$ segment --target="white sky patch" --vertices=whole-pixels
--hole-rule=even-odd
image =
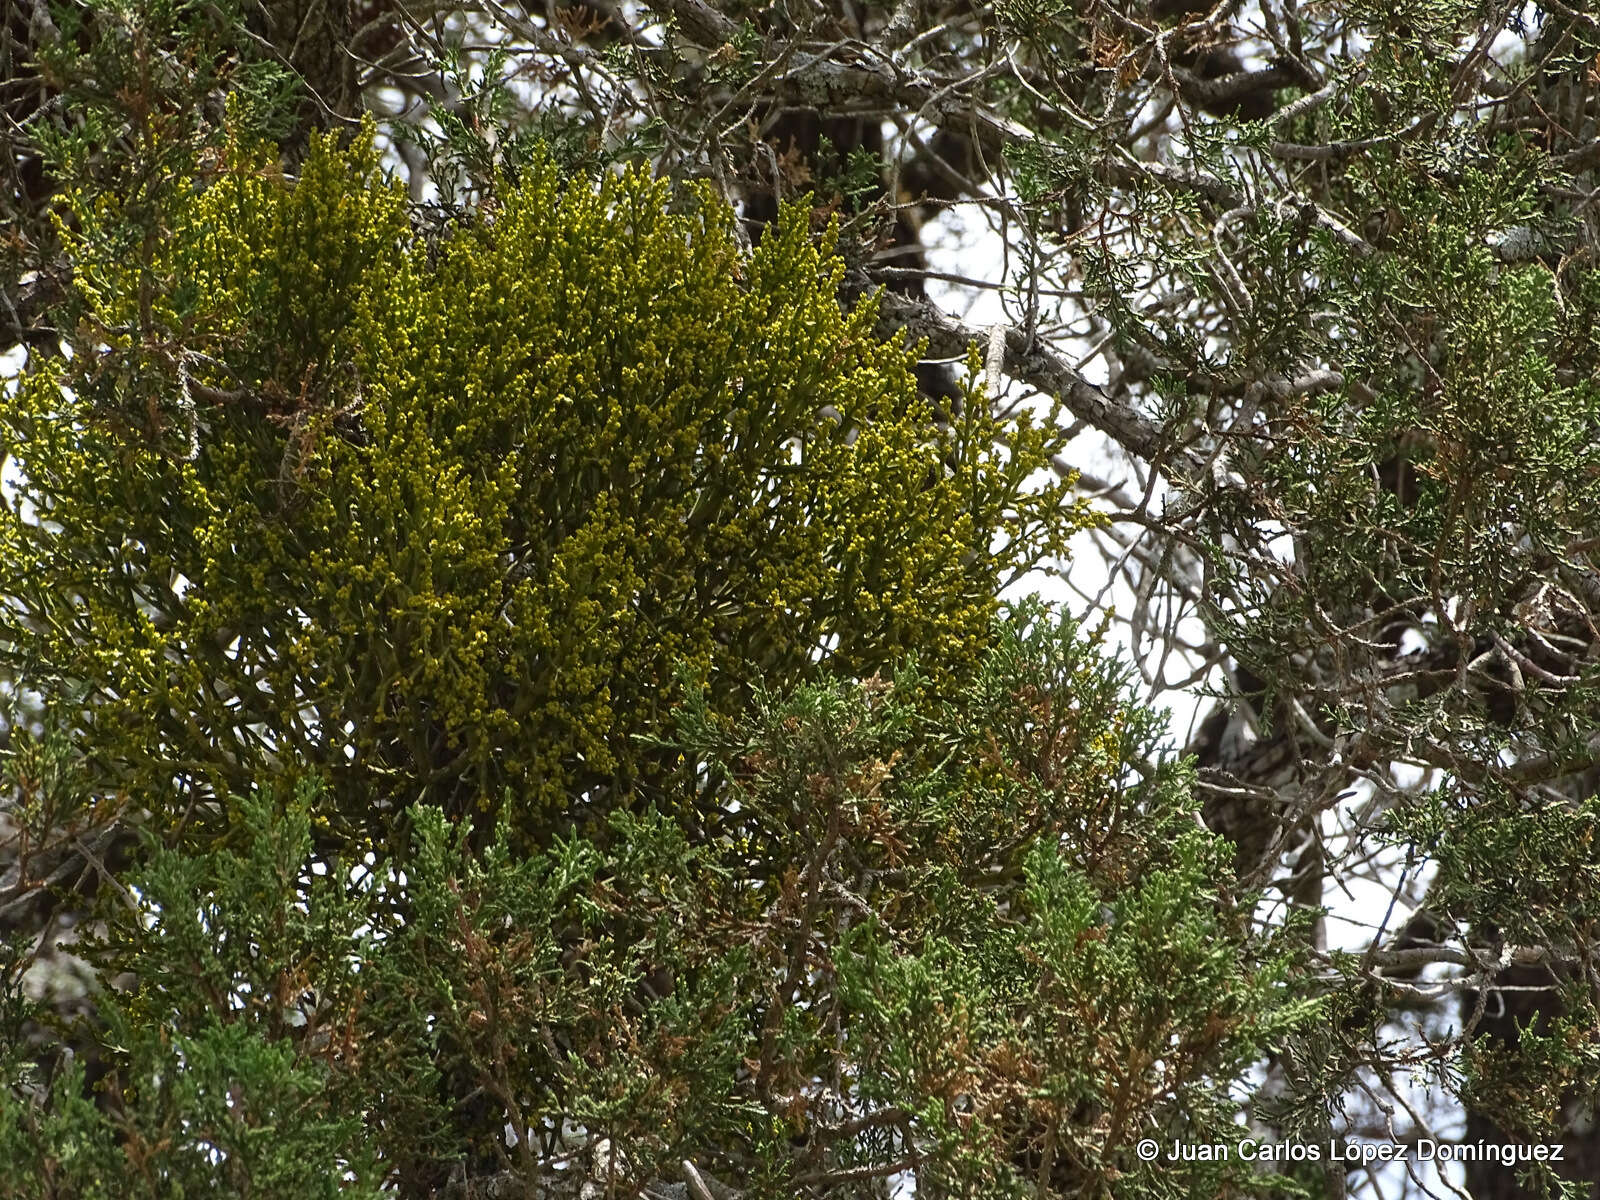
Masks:
[[[1258,532],[1267,537],[1266,546],[1267,552],[1284,565],[1293,565],[1296,558],[1293,538],[1280,522],[1268,520],[1258,523]]]
[[[935,272],[984,281],[996,287],[977,288],[933,278],[926,285],[929,299],[968,325],[984,330],[997,323],[1014,324],[1021,285],[1022,260],[1014,254],[1007,262],[1004,241],[978,206],[948,207],[924,226],[928,267]],[[1008,587],[1003,598],[1013,601],[1035,594],[1081,617],[1091,609],[1110,605],[1123,614],[1132,611],[1138,597],[1121,575],[1107,588],[1110,572],[1101,557],[1092,532],[1084,531],[1072,538],[1068,562],[1051,562]],[[1112,440],[1097,430],[1086,429],[1071,441],[1064,456],[1069,464],[1098,479],[1117,480],[1129,474],[1126,459]],[[1157,645],[1135,645],[1130,629],[1121,623],[1112,626],[1111,639],[1129,657],[1137,657],[1147,683],[1192,676],[1196,664]],[[1214,675],[1183,691],[1162,690],[1161,702],[1170,711],[1170,735],[1178,745],[1185,741],[1206,704],[1200,692],[1201,685],[1218,683]],[[1068,342],[1059,349],[1082,360],[1080,370],[1085,380],[1098,385],[1108,380],[1107,364],[1087,342]],[[1042,417],[1052,400],[1038,395],[1024,400],[1022,387],[1008,378],[995,401],[1023,405]],[[1181,636],[1199,641],[1205,632],[1199,622],[1189,618],[1181,624]],[[1168,490],[1158,479],[1150,501],[1156,512],[1166,503]],[[1123,489],[1137,495],[1132,481]],[[1086,597],[1098,597],[1099,605],[1089,603]],[[964,364],[954,363],[958,375]]]
[[[15,394],[20,385],[20,376],[27,362],[27,352],[25,346],[20,345],[0,354],[0,397],[8,397]],[[0,501],[10,504],[24,481],[24,477],[14,457],[8,454],[0,459]],[[30,523],[35,519],[31,504],[24,502],[21,520]]]
[[[17,385],[17,380],[26,364],[28,355],[24,345],[19,344],[0,354],[0,394],[11,394]]]
[[[1429,641],[1422,634],[1413,628],[1406,628],[1401,635],[1399,643],[1399,652],[1403,656],[1421,653],[1429,647]]]

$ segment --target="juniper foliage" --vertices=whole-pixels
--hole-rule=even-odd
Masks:
[[[437,806],[413,806],[404,858],[329,856],[314,831],[329,798],[320,780],[261,787],[228,800],[244,836],[237,850],[158,845],[103,898],[98,929],[74,948],[94,969],[93,1008],[60,1034],[96,1065],[94,1093],[51,1038],[29,1052],[8,1042],[0,1111],[0,1182],[12,1196],[471,1194],[465,1185],[537,1195],[629,1195],[683,1176],[682,1162],[750,1197],[879,1195],[878,1182],[897,1176],[925,1196],[1013,1197],[1115,1187],[1117,1195],[1276,1194],[1247,1163],[1143,1164],[1116,1130],[1202,1141],[1232,1136],[1236,1088],[1265,1053],[1322,1009],[1295,991],[1303,934],[1261,940],[1250,926],[1251,896],[1231,892],[1228,845],[1193,822],[1189,771],[1175,761],[1143,774],[1161,723],[1129,702],[1125,674],[1086,632],[1035,607],[996,625],[994,644],[964,688],[929,710],[926,679],[914,673],[759,694],[744,718],[719,717],[707,692],[692,693],[673,741],[693,778],[721,777],[725,823],[710,837],[689,810],[613,811],[603,832],[555,837],[534,852],[518,851],[509,807],[485,840]],[[41,1012],[4,976],[11,1021]]]

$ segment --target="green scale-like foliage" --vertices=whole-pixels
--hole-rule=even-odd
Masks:
[[[434,806],[413,807],[403,874],[384,856],[369,868],[319,850],[313,822],[325,799],[314,780],[236,796],[239,849],[155,848],[103,907],[104,925],[76,946],[95,970],[97,1016],[73,1032],[103,1073],[99,1108],[79,1102],[77,1073],[44,1073],[0,1038],[0,1195],[293,1196],[341,1194],[578,1196],[665,1194],[686,1159],[749,1200],[867,1200],[892,1176],[922,1196],[985,1200],[1085,1196],[1138,1200],[1295,1195],[1291,1183],[1245,1162],[1141,1162],[1136,1140],[1207,1144],[1238,1139],[1236,1092],[1270,1049],[1324,1019],[1325,1005],[1293,986],[1308,968],[1303,927],[1263,934],[1250,920],[1258,895],[1236,893],[1227,842],[1194,826],[1190,770],[1170,759],[1151,766],[1163,723],[1129,698],[1128,673],[1071,623],[1031,608],[994,628],[993,647],[958,694],[931,705],[916,674],[757,695],[745,718],[724,721],[691,692],[675,743],[688,761],[723,779],[729,819],[708,837],[688,810],[610,813],[603,836],[565,835],[530,853],[514,848],[506,819],[479,839]],[[16,775],[78,781],[30,740]],[[0,1018],[31,1012],[0,947]],[[468,1178],[496,1179],[496,1190],[450,1190]]]
[[[914,651],[937,692],[969,673],[988,638],[1000,586],[1088,520],[1061,487],[1030,483],[1059,441],[1034,426],[996,423],[975,388],[954,426],[940,424],[914,386],[915,348],[873,339],[873,305],[841,311],[830,234],[813,240],[804,208],[792,208],[752,254],[737,247],[733,214],[704,188],[676,192],[638,172],[570,186],[548,160],[534,163],[517,186],[438,237],[415,232],[403,190],[382,177],[369,132],[345,152],[319,142],[292,183],[259,152],[235,146],[171,209],[159,251],[146,262],[98,252],[116,212],[80,205],[74,234],[85,315],[70,360],[44,360],[3,408],[0,444],[26,479],[0,519],[0,649],[40,691],[85,690],[83,749],[114,783],[157,810],[172,796],[192,815],[271,770],[326,773],[334,818],[356,831],[375,809],[425,800],[457,813],[514,798],[526,833],[636,795],[675,763],[637,737],[657,729],[688,677],[707,684],[721,711],[735,711],[757,678],[779,687],[825,668],[855,678]]]

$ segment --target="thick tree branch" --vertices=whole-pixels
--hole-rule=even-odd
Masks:
[[[1007,330],[1003,371],[1045,394],[1059,397],[1073,415],[1109,436],[1129,453],[1148,462],[1164,460],[1196,475],[1203,469],[1203,459],[1189,450],[1171,451],[1171,438],[1158,423],[1117,401],[1086,379],[1065,359],[1038,341],[1030,348],[1022,331]],[[962,355],[972,343],[987,341],[987,331],[966,325],[944,313],[934,304],[885,291],[879,294],[880,324],[886,334],[904,327],[913,339],[927,338],[929,352],[938,358]],[[871,281],[863,274],[854,281],[864,291]]]

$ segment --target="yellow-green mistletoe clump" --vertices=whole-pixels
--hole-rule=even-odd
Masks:
[[[4,408],[0,445],[26,480],[0,517],[0,647],[32,646],[27,686],[82,701],[83,746],[108,780],[149,804],[198,819],[269,771],[326,775],[334,821],[370,832],[370,815],[422,800],[459,812],[511,803],[524,832],[609,807],[663,781],[677,761],[650,742],[688,677],[731,713],[757,682],[780,689],[824,671],[861,679],[911,653],[938,688],[966,676],[989,640],[999,587],[1088,521],[1087,512],[1036,478],[1060,440],[1035,426],[993,420],[976,388],[954,426],[938,422],[913,383],[914,348],[873,338],[873,305],[841,311],[830,236],[813,242],[805,209],[792,208],[752,253],[738,248],[732,212],[705,188],[676,191],[640,172],[569,182],[546,160],[485,209],[438,231],[381,174],[370,130],[346,151],[322,141],[293,181],[260,152],[237,146],[169,207],[163,236],[125,254],[107,246],[96,210],[74,214],[83,317],[67,358],[39,361]]]

